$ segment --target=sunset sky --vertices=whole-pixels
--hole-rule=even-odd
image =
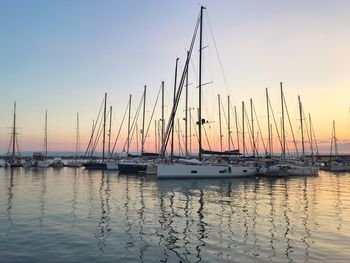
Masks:
[[[0,2],[0,153],[7,152],[10,138],[9,134],[13,116],[13,103],[17,102],[18,139],[20,150],[43,150],[44,118],[46,108],[48,112],[48,131],[49,151],[75,150],[76,115],[79,111],[81,146],[83,152],[90,135],[92,122],[96,117],[105,92],[108,92],[108,105],[113,106],[112,142],[115,137],[129,98],[129,93],[133,95],[132,117],[143,93],[143,86],[147,84],[146,121],[150,118],[161,81],[165,81],[166,93],[166,119],[170,113],[173,90],[175,59],[180,58],[179,69],[181,73],[201,5],[206,6],[204,22],[203,81],[211,83],[203,87],[203,117],[210,122],[206,127],[212,148],[218,148],[218,110],[217,95],[220,94],[227,111],[227,96],[230,95],[232,106],[236,105],[241,122],[241,104],[243,100],[249,108],[249,99],[253,100],[263,135],[267,137],[265,89],[268,88],[275,116],[280,121],[281,111],[279,83],[283,81],[284,92],[295,135],[300,142],[298,99],[300,94],[306,116],[311,114],[317,141],[328,151],[332,132],[332,120],[336,121],[336,130],[341,152],[350,152],[350,1],[345,0],[323,1],[248,1],[218,0],[140,1],[95,1],[81,0],[39,1],[9,0]],[[198,61],[198,45],[196,45],[190,69],[190,106],[197,109]],[[152,123],[146,145],[148,151],[154,150],[154,124]],[[184,104],[182,100],[179,110],[181,128],[183,133]],[[126,136],[126,126],[124,125],[118,151],[122,149]],[[156,120],[160,118],[160,105],[158,104],[155,115]],[[227,141],[226,124],[223,124],[225,146]],[[291,133],[287,130],[287,138],[291,141]],[[235,127],[231,128],[235,141]],[[137,123],[140,130],[142,117]],[[276,140],[273,144],[278,152]],[[250,108],[247,109],[250,119]],[[193,118],[197,116],[193,110]]]

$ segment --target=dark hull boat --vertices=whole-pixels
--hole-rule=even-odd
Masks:
[[[90,170],[107,170],[107,164],[104,162],[97,162],[89,161],[91,162],[87,162],[83,163],[84,168]]]
[[[119,170],[119,174],[133,174],[146,173],[147,168],[148,164],[146,163],[120,163],[118,164]]]

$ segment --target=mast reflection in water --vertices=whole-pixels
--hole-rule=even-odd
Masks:
[[[0,169],[0,262],[46,262],[50,261],[73,262],[91,261],[98,262],[238,262],[293,262],[308,261],[313,262],[345,261],[350,255],[348,248],[350,241],[350,173],[336,175],[322,172],[319,177],[302,177],[290,179],[259,179],[187,180],[158,181],[154,178],[129,175],[120,175],[103,171],[88,171],[81,169]]]

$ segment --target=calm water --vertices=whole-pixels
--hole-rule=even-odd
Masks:
[[[323,172],[317,177],[302,177],[290,179],[248,179],[189,181],[159,181],[151,177],[127,176],[98,171],[90,172],[82,169],[42,170],[8,169],[0,168],[0,262],[199,262],[322,262],[347,261],[350,257],[350,173],[334,174]]]

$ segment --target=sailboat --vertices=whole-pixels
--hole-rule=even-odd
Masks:
[[[11,144],[12,152],[8,163],[7,164],[8,166],[13,167],[21,167],[22,165],[19,155],[16,155],[16,150],[18,150],[17,134],[16,127],[16,100],[14,103],[13,128],[12,126],[11,140]]]
[[[105,93],[103,104],[103,127],[102,134],[103,138],[102,145],[103,146],[102,153],[102,160],[98,160],[95,158],[93,158],[94,147],[93,144],[96,144],[92,141],[93,137],[93,134],[95,130],[97,124],[97,120],[95,124],[96,125],[93,125],[92,135],[87,149],[85,155],[85,157],[90,150],[90,158],[92,158],[88,161],[83,163],[83,165],[85,169],[92,170],[105,170],[107,169],[107,165],[105,159],[105,149],[106,121],[106,109],[107,97],[107,93]],[[97,140],[98,138],[100,136],[97,136]]]
[[[331,143],[330,159],[328,162],[324,162],[327,169],[333,172],[343,172],[350,171],[350,162],[340,159],[338,155],[338,147],[336,135],[335,126],[335,121],[333,120],[332,140]],[[333,145],[334,147],[334,158],[332,161],[333,153]]]
[[[272,177],[282,177],[297,176],[318,175],[319,169],[315,164],[308,162],[304,161],[305,155],[305,150],[303,128],[303,114],[301,101],[299,95],[298,97],[300,118],[300,122],[302,142],[302,154],[301,159],[291,159],[286,158],[286,143],[284,123],[284,106],[285,100],[283,92],[282,83],[281,81],[280,85],[281,93],[282,115],[282,140],[281,144],[282,150],[282,158],[278,160],[276,164],[269,165],[265,162],[265,166],[261,167],[259,173],[265,176]]]
[[[67,167],[70,167],[77,168],[81,166],[81,164],[78,160],[79,143],[79,113],[77,113],[77,126],[76,143],[76,150],[74,160],[68,161],[67,163]]]
[[[141,157],[144,152],[145,134],[145,113],[146,91],[146,84],[144,87],[143,97],[142,95],[143,103],[143,117],[141,135],[142,133],[141,146],[141,156],[134,156],[129,153],[130,141],[130,135],[131,131],[130,124],[130,118],[131,102],[131,98],[130,96],[129,105],[129,115],[128,128],[127,149],[127,157],[131,157],[134,159],[130,160],[124,160],[119,162],[118,165],[119,170],[119,174],[134,174],[145,173],[147,169],[148,163],[144,161]],[[137,113],[135,117],[133,123],[135,123],[137,119]]]
[[[45,154],[43,155],[41,160],[38,160],[37,164],[35,165],[39,168],[45,168],[50,167],[51,163],[47,158],[47,148],[48,150],[47,141],[47,109],[45,112],[45,122],[44,139],[44,150]]]
[[[205,121],[202,117],[202,107],[201,109],[202,101],[201,95],[202,87],[202,54],[203,44],[202,46],[203,38],[202,32],[203,16],[203,11],[206,7],[201,6],[200,14],[198,19],[193,37],[184,68],[182,76],[176,96],[174,96],[174,102],[163,145],[162,146],[161,157],[165,158],[165,153],[170,134],[173,130],[175,116],[181,93],[187,73],[191,54],[193,49],[195,36],[199,27],[199,82],[198,89],[199,93],[198,126],[198,132],[199,154],[198,159],[192,160],[185,159],[178,163],[163,163],[157,164],[157,179],[163,179],[178,178],[185,179],[196,178],[194,179],[211,178],[230,178],[250,176],[257,174],[257,168],[253,166],[247,165],[248,166],[237,164],[238,165],[226,164],[214,164],[202,161],[203,148],[202,147],[202,126]]]

